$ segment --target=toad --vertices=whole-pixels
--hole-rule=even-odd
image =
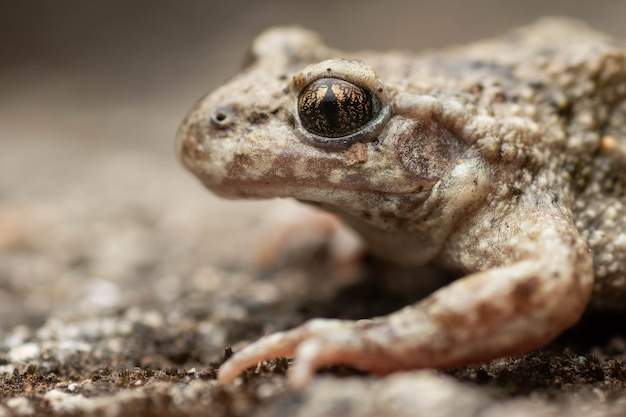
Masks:
[[[383,317],[357,321],[314,319],[292,330],[269,335],[235,353],[221,368],[218,380],[227,383],[249,366],[277,356],[296,357],[290,376],[295,385],[305,385],[318,367],[341,362],[379,375],[415,368],[447,368],[525,353],[547,343],[576,322],[588,308],[622,309],[626,304],[626,57],[623,45],[574,21],[545,19],[495,39],[418,54],[367,51],[345,52],[326,46],[315,33],[294,27],[269,29],[254,41],[244,72],[195,104],[177,134],[177,154],[185,166],[216,194],[230,198],[291,197],[335,213],[361,235],[372,254],[409,267],[433,262],[462,272],[466,274],[415,304]]]

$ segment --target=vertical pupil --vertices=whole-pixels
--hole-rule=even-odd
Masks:
[[[323,114],[326,119],[330,129],[335,129],[338,127],[339,119],[339,106],[338,99],[334,92],[332,82],[328,82],[326,93],[321,103],[321,107]]]
[[[357,131],[373,119],[375,110],[372,98],[369,92],[353,84],[343,80],[332,78],[322,78],[314,81],[302,90],[298,100],[298,112],[302,125],[307,131],[324,137],[335,138],[349,135]]]

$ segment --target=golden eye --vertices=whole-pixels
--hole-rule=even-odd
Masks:
[[[367,91],[349,82],[335,78],[321,78],[310,83],[300,93],[298,101],[298,112],[302,126],[309,132],[322,137],[337,138],[352,134],[360,130],[374,118],[379,106],[376,106],[371,94]]]

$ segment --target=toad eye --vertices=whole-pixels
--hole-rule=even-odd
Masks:
[[[374,119],[379,111],[378,103],[367,90],[344,80],[335,78],[320,78],[307,85],[300,94],[298,100],[298,112],[302,127],[312,134],[328,138],[338,138],[350,135],[358,131]]]

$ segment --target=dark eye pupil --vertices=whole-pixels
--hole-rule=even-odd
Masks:
[[[334,93],[332,88],[328,88],[321,102],[321,114],[329,126],[329,130],[334,131],[341,130],[340,122],[340,109],[338,99]]]
[[[302,125],[308,131],[319,136],[335,138],[349,135],[356,132],[372,120],[374,114],[372,98],[369,92],[355,85],[343,80],[332,78],[322,78],[310,83],[301,93],[298,102],[298,111]]]

